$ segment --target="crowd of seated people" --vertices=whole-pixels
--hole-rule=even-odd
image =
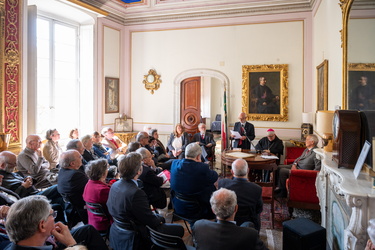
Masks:
[[[59,132],[55,129],[48,129],[46,133],[46,139],[48,141],[44,144],[43,151],[43,155],[45,158],[50,164],[50,169],[51,169],[55,168],[58,163],[59,159],[59,156],[62,151],[62,150],[58,143],[60,136]]]
[[[185,148],[189,142],[189,138],[187,133],[184,130],[183,124],[177,123],[174,130],[171,134],[168,142],[167,147],[169,151],[168,153],[171,159],[183,159],[185,156]]]
[[[14,190],[14,200],[0,205],[10,205],[10,209],[5,228],[11,242],[8,246],[9,249],[27,249],[23,246],[42,246],[49,242],[49,237],[53,234],[56,246],[65,248],[82,242],[89,249],[108,249],[98,232],[108,231],[110,227],[109,238],[110,246],[114,249],[149,249],[152,245],[146,225],[160,232],[181,237],[185,234],[181,224],[165,223],[165,218],[151,208],[167,208],[167,196],[164,188],[160,188],[165,180],[157,175],[163,170],[153,160],[153,153],[156,147],[149,145],[150,138],[147,132],[140,132],[137,142],[130,143],[127,147],[128,152],[117,157],[117,166],[110,166],[109,159],[103,150],[103,156],[97,155],[91,145],[95,143],[107,150],[94,136],[102,136],[98,133],[69,141],[67,145],[67,150],[59,155],[57,185],[51,187],[41,191],[36,188],[31,177],[27,177],[30,173],[26,169],[26,177],[20,177],[13,172],[16,161],[15,155],[9,152],[0,153],[0,180],[3,173],[13,179],[8,188]],[[216,213],[210,201],[211,196],[216,189],[218,174],[201,160],[202,148],[196,143],[185,144],[183,149],[185,157],[180,157],[181,153],[171,162],[170,173],[171,189],[175,196],[184,197],[194,197],[200,203],[202,213],[195,217],[196,221],[205,218],[223,220],[228,219]],[[15,228],[13,223],[19,223],[12,214],[19,216],[19,211],[23,211],[27,207],[36,215],[27,217],[26,221],[33,217],[29,224],[39,224],[28,236],[21,239],[16,238],[17,232],[24,228]],[[62,223],[55,221],[55,213],[45,197],[52,201],[51,194],[57,194],[60,198],[64,198],[63,204],[67,220],[61,219]],[[49,163],[37,152],[40,147],[40,138],[33,136],[27,138],[27,145],[36,140],[38,146],[27,146],[35,149],[36,161]],[[89,203],[99,204],[104,210],[107,217],[90,213],[86,208]],[[91,225],[78,228],[70,232],[69,230],[79,221]],[[175,131],[181,136],[186,136],[182,126]],[[81,160],[85,153],[92,155],[94,159]],[[257,240],[252,231],[248,231],[247,235],[252,239]],[[201,249],[214,249],[207,248],[204,242],[199,244]],[[172,201],[176,210],[179,204]],[[34,212],[33,207],[38,207],[40,211]],[[108,179],[110,167],[112,176]],[[116,177],[117,169],[121,178]],[[199,229],[194,233],[199,236]],[[39,241],[34,241],[34,236]],[[116,149],[119,154],[121,150]],[[0,191],[0,202],[2,197]]]

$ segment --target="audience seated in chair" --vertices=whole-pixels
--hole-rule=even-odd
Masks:
[[[156,167],[151,154],[147,149],[142,147],[135,151],[142,156],[142,173],[139,177],[143,184],[143,189],[147,196],[150,204],[155,208],[162,209],[167,206],[166,199],[166,195],[164,191],[161,187],[164,181],[163,177],[156,176],[162,170]]]
[[[184,128],[182,124],[178,123],[177,125],[176,123],[175,129],[173,133],[171,133],[167,146],[167,147],[169,151],[168,153],[171,159],[183,159],[185,156],[185,148],[189,143],[189,139],[188,135],[185,131],[184,133]]]
[[[104,127],[101,132],[101,133],[104,137],[102,140],[102,144],[107,150],[110,154],[112,160],[116,158],[120,155],[125,153],[127,145],[123,142],[116,136],[115,137],[114,132],[112,128],[108,127]]]
[[[193,231],[195,241],[197,249],[207,250],[248,249],[267,249],[264,244],[259,238],[258,231],[253,228],[250,222],[246,222],[240,226],[238,226],[234,223],[235,215],[238,209],[237,200],[235,192],[224,188],[222,188],[214,192],[210,200],[212,210],[216,216],[216,222],[203,219],[204,220],[199,220],[194,224]]]
[[[146,193],[138,187],[137,179],[142,174],[142,167],[141,163],[142,159],[141,155],[134,152],[128,154],[119,158],[118,165],[121,179],[113,184],[110,191],[107,205],[108,209],[114,220],[110,232],[110,243],[112,248],[117,249],[149,249],[151,244],[146,226],[148,226],[160,232],[177,236],[182,237],[184,233],[182,225],[165,224],[164,219],[158,215],[153,213],[150,208]]]
[[[42,191],[37,190],[33,184],[33,180],[31,176],[25,177],[19,173],[14,171],[16,164],[16,158],[17,156],[13,153],[8,151],[4,151],[0,153],[0,175],[3,175],[2,187],[6,188],[16,193],[21,198],[31,195],[39,194],[47,197],[54,204],[60,204],[63,208],[63,200],[61,196],[57,190],[57,185],[54,185]]]
[[[54,169],[57,165],[59,161],[59,157],[62,151],[58,143],[59,138],[60,140],[60,135],[58,131],[55,129],[50,129],[46,131],[46,136],[47,142],[44,144],[43,149],[43,155],[45,158],[49,163],[49,167],[50,169]]]
[[[67,143],[66,148],[68,150],[75,150],[77,151],[83,156],[85,150],[85,149],[82,143],[79,139],[72,139]],[[84,173],[85,167],[88,162],[84,157],[82,157],[81,162],[82,160],[82,166],[81,164],[80,171],[81,169]],[[88,159],[91,160],[93,160],[93,158]]]
[[[149,132],[149,136],[155,138],[156,142],[156,145],[152,147],[158,152],[158,162],[163,162],[168,160],[169,159],[169,155],[168,155],[165,147],[161,141],[160,142],[159,137],[158,130],[156,129],[151,129]]]
[[[81,154],[76,150],[67,150],[61,154],[59,163],[60,167],[58,183],[58,191],[67,203],[66,210],[70,211],[74,214],[69,214],[73,217],[76,212],[78,216],[75,216],[76,221],[71,221],[72,225],[77,222],[82,221],[85,225],[88,221],[87,212],[85,208],[85,202],[82,196],[86,185],[88,181],[88,178],[84,172],[80,168],[82,164],[81,158]]]
[[[314,151],[317,147],[319,140],[317,136],[313,134],[311,134],[306,137],[306,148],[300,157],[296,159],[292,165],[283,166],[279,166],[276,176],[277,174],[279,182],[278,188],[274,191],[280,196],[283,197],[287,196],[286,184],[286,180],[288,179],[290,174],[290,170],[299,169],[311,170],[315,170],[319,171],[321,167],[321,160],[317,158],[317,156]]]
[[[213,161],[215,149],[216,144],[213,137],[213,134],[206,131],[206,126],[203,122],[198,125],[198,128],[200,132],[195,134],[194,135],[192,141],[192,142],[196,142],[198,145],[202,147],[202,155],[204,159],[204,162],[209,161]]]
[[[62,249],[66,247],[77,245],[77,242],[84,243],[88,249],[108,249],[105,243],[96,230],[90,225],[79,227],[70,232],[67,226],[60,222],[55,223],[54,219],[56,215],[55,211],[53,211],[47,199],[43,196],[37,195],[26,197],[14,203],[7,213],[6,220],[6,230],[11,242],[5,249],[9,250],[12,249],[53,249],[45,245],[57,244],[57,249]],[[49,237],[53,234],[54,238]]]
[[[92,139],[90,135],[86,135],[82,137],[81,140],[82,143],[84,148],[84,152],[83,152],[82,156],[86,161],[87,163],[91,161],[95,160],[99,158],[97,155],[95,155],[93,148],[93,144]]]
[[[102,137],[100,133],[96,131],[92,134],[92,140],[93,144],[92,148],[94,153],[98,158],[102,158],[107,159],[107,160],[110,165],[114,165],[117,166],[117,160],[116,158],[112,159],[111,156],[111,155],[102,144],[101,141]]]
[[[141,144],[138,142],[130,142],[127,149],[126,153],[134,152],[141,147]]]
[[[40,149],[41,143],[41,138],[37,135],[29,135],[26,139],[26,146],[24,150],[18,155],[17,162],[17,166],[19,171],[25,176],[29,176],[29,175],[33,178],[36,188],[44,188],[49,187],[57,183],[57,178],[58,174],[54,171],[50,171],[50,165],[48,161],[43,157]],[[57,131],[53,132],[57,134]]]
[[[112,223],[112,219],[108,211],[106,204],[109,196],[110,186],[106,183],[106,179],[109,165],[106,159],[99,159],[90,162],[86,167],[85,171],[89,179],[85,187],[83,194],[83,198],[86,203],[91,203],[100,204],[103,209],[106,216],[101,216],[93,213],[88,210],[88,223],[93,226],[99,231],[107,231]]]
[[[140,143],[140,146],[149,150],[152,155],[152,159],[154,162],[156,166],[158,163],[157,156],[158,158],[158,151],[150,146],[150,137],[147,132],[142,131],[138,133],[136,137],[136,141]]]
[[[218,188],[225,188],[231,190],[235,192],[237,197],[238,210],[236,214],[235,220],[237,225],[240,225],[244,222],[249,221],[253,223],[255,228],[259,231],[261,226],[260,219],[260,215],[263,209],[262,192],[262,188],[258,185],[254,183],[249,182],[248,177],[249,170],[248,165],[246,161],[242,159],[237,159],[232,163],[232,167],[231,172],[233,175],[233,179],[221,179],[218,184]]]
[[[209,169],[209,165],[201,162],[202,149],[197,143],[190,143],[186,148],[185,155],[186,153],[186,159],[178,160],[173,161],[171,169],[171,176],[170,180],[172,192],[171,199],[176,213],[181,216],[187,218],[192,218],[195,220],[203,218],[207,218],[210,219],[214,217],[210,208],[209,200],[212,193],[216,188],[214,185],[218,178],[218,174],[214,171]],[[200,208],[200,214],[188,211],[184,200],[195,200],[199,202]]]

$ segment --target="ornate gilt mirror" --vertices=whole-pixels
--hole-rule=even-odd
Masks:
[[[375,21],[375,1],[363,0],[340,0],[340,4],[342,11],[342,20],[343,28],[341,32],[342,38],[343,57],[342,68],[343,89],[342,106],[343,109],[358,109],[362,110],[375,109],[375,95],[368,97],[367,104],[363,104],[357,105],[355,98],[356,89],[361,83],[369,85],[375,85],[375,47],[374,43],[375,31],[374,27]],[[364,83],[364,77],[367,83]]]
[[[144,75],[143,85],[144,83],[147,90],[151,90],[151,94],[154,94],[154,91],[158,89],[159,89],[160,85],[162,81],[160,79],[160,75],[157,74],[155,70],[151,69],[150,69],[147,75]]]

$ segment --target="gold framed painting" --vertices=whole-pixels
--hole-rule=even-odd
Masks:
[[[348,91],[347,89],[348,97],[348,109],[363,110],[375,110],[375,63],[349,63],[348,82]]]
[[[270,65],[242,65],[242,111],[247,114],[249,120],[258,121],[288,121],[288,64],[274,64]]]
[[[321,64],[316,67],[317,71],[317,110],[328,110],[328,60],[324,60]]]
[[[118,113],[119,111],[119,78],[105,77],[105,113]]]

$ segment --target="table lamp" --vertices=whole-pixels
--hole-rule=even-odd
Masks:
[[[316,118],[316,130],[318,134],[319,134],[323,141],[324,151],[328,152],[332,152],[333,143],[332,124],[333,119],[334,111],[330,111],[328,110],[326,111],[317,111]]]

